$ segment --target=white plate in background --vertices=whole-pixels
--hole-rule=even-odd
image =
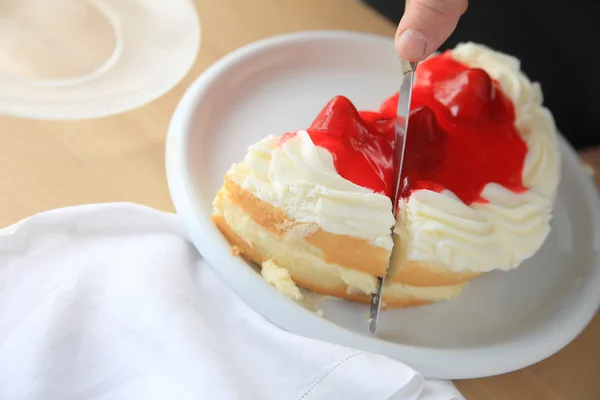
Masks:
[[[177,108],[170,126],[166,147],[167,174],[173,202],[194,244],[223,280],[250,306],[280,327],[297,334],[383,354],[404,362],[431,378],[450,379],[473,378],[505,373],[531,365],[555,353],[576,337],[594,316],[600,303],[600,204],[591,179],[582,171],[577,154],[562,139],[560,147],[563,159],[562,176],[551,233],[542,249],[516,271],[490,273],[471,282],[460,297],[449,302],[413,308],[388,311],[382,314],[377,336],[369,335],[367,324],[368,305],[331,300],[323,305],[325,318],[319,317],[297,305],[264,282],[254,266],[232,255],[229,245],[211,221],[212,201],[230,165],[243,159],[248,146],[269,134],[279,134],[307,127],[330,98],[339,94],[347,96],[361,109],[376,107],[400,86],[399,64],[390,38],[348,32],[314,31],[275,37],[249,45],[230,54],[205,71],[189,89]]]
[[[103,117],[131,110],[151,102],[170,90],[185,76],[194,63],[200,44],[200,22],[192,0],[141,0],[133,1],[111,0],[52,0],[22,1],[0,0],[0,114],[29,118],[69,120]]]

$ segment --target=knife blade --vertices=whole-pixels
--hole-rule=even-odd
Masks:
[[[418,63],[402,60],[402,67],[403,77],[400,88],[395,127],[395,139],[393,169],[393,198],[392,211],[395,218],[402,187],[402,171],[407,134],[413,85],[414,79],[414,74]],[[370,316],[369,320],[370,322],[369,329],[371,333],[375,333],[377,329],[378,319],[381,307],[383,289],[387,273],[384,276],[378,279],[378,284],[376,292],[371,299]]]

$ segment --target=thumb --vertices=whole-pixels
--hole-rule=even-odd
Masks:
[[[454,30],[460,17],[467,10],[468,0],[407,0],[405,12],[399,24],[395,41],[395,47],[401,58],[411,61],[421,61],[438,49]]]

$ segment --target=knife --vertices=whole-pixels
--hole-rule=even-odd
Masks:
[[[393,199],[392,210],[395,219],[402,186],[401,180],[408,126],[414,74],[418,63],[402,60],[402,66],[403,78],[400,88],[395,127],[395,141],[393,167]],[[381,307],[383,289],[387,273],[379,279],[376,293],[371,297],[370,318],[369,317],[370,324],[369,329],[371,333],[375,334],[377,327],[378,319]]]

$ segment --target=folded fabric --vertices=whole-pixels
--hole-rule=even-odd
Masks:
[[[464,399],[450,382],[427,381],[418,373],[407,366],[388,358],[298,336],[281,330],[253,311],[220,281],[186,238],[176,216],[133,204],[118,203],[65,208],[38,214],[0,232],[0,399],[128,399],[240,399],[279,400],[354,399],[369,400],[406,399],[437,400]]]

